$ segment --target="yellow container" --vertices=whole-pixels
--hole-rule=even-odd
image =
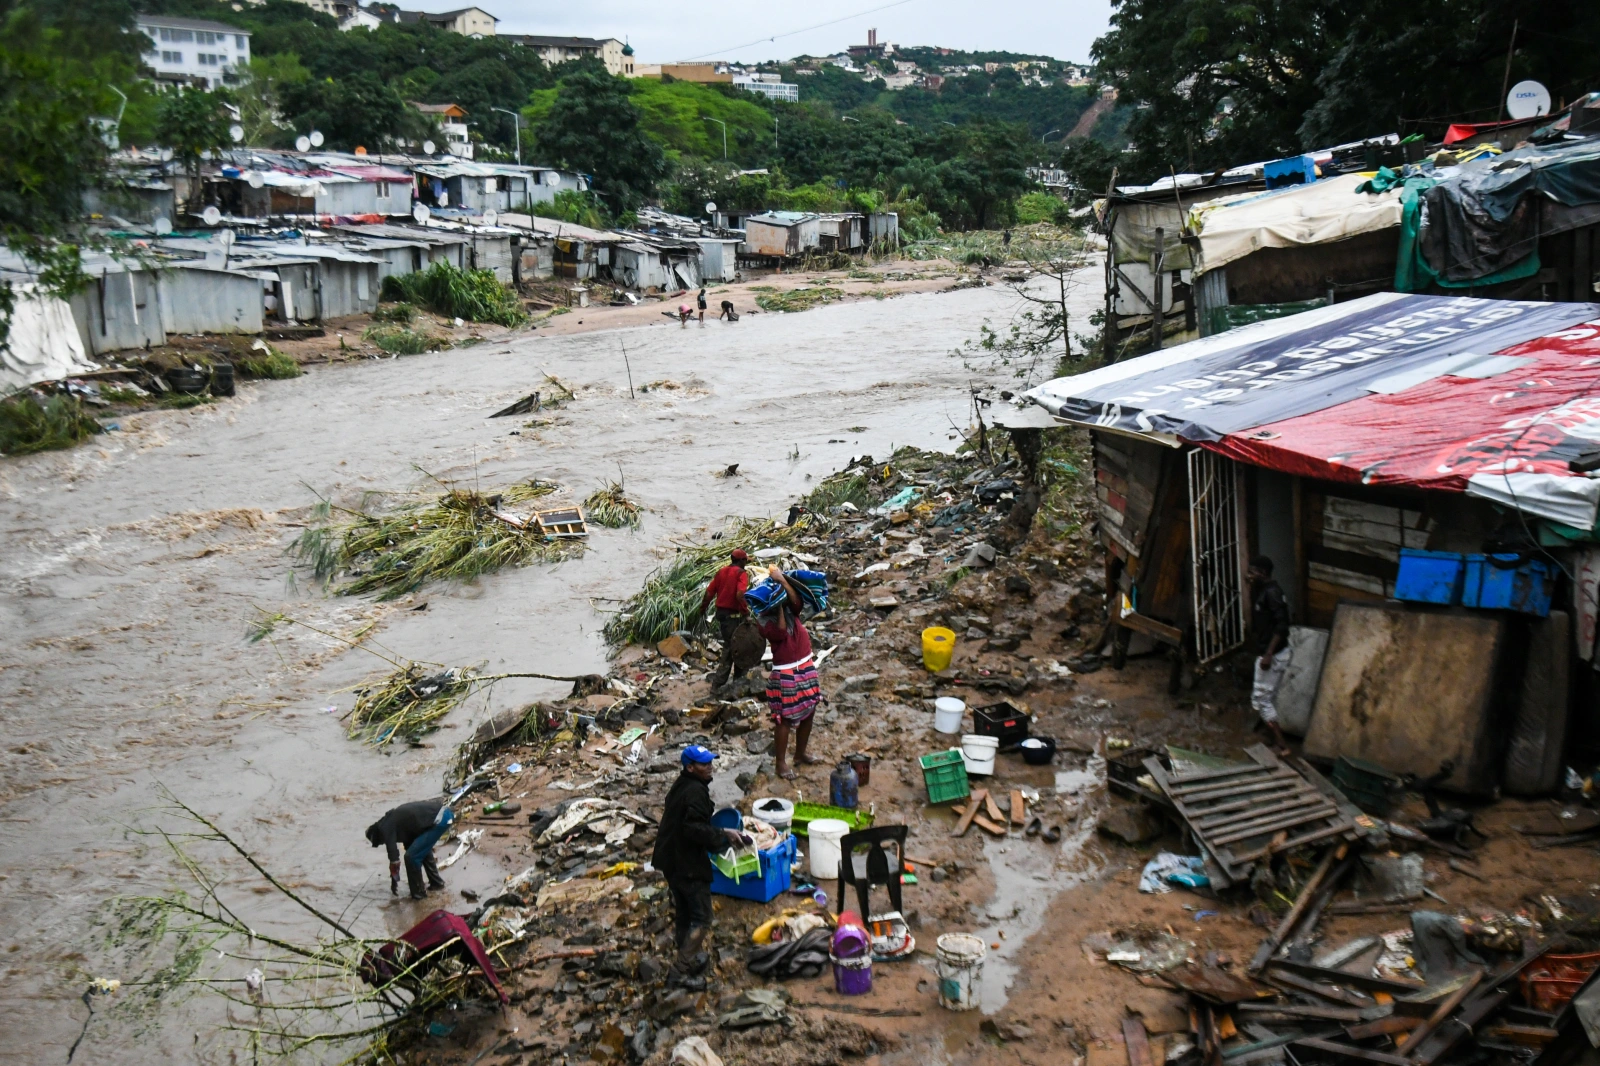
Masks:
[[[922,650],[924,665],[929,671],[938,673],[950,667],[957,635],[951,630],[943,627],[932,627],[922,630]]]

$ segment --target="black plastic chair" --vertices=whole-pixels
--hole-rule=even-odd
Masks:
[[[855,886],[862,920],[870,920],[869,891],[873,885],[887,885],[892,910],[902,911],[900,875],[904,868],[907,825],[895,825],[870,828],[847,834],[840,841],[838,904],[842,910],[845,906],[845,887],[847,883]],[[889,843],[895,844],[895,857],[892,865],[884,846]],[[868,847],[864,855],[854,855],[855,848]]]

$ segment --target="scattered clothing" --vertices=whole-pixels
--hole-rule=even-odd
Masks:
[[[1209,887],[1209,877],[1204,872],[1204,858],[1199,856],[1184,856],[1168,852],[1162,852],[1148,862],[1143,869],[1139,883],[1139,891],[1145,893],[1170,893],[1172,883],[1192,888]]]

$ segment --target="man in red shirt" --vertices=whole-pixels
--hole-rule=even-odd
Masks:
[[[708,605],[715,599],[715,615],[722,646],[720,658],[712,677],[712,689],[718,688],[730,681],[733,670],[733,632],[749,613],[743,594],[748,589],[749,581],[745,568],[749,556],[741,549],[735,549],[731,554],[731,564],[720,569],[710,582],[702,598],[696,617],[703,617]]]

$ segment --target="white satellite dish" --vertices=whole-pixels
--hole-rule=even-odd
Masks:
[[[174,151],[170,148],[162,148],[160,151],[160,159],[164,162],[171,161],[174,157]]]
[[[264,178],[261,172],[253,170],[247,173],[246,181],[251,188],[258,189],[264,187]]]
[[[317,130],[313,130],[309,136],[310,144],[315,147],[321,147],[325,139],[323,134]]]
[[[485,225],[492,226],[498,225],[499,217],[498,211],[494,209],[490,209],[485,211],[482,217]]]
[[[705,211],[709,214],[714,214],[717,210],[717,204],[713,201],[708,201],[705,205]]]
[[[425,140],[422,145],[423,154],[430,155],[435,154],[436,148],[435,143],[431,140]]]
[[[418,203],[413,206],[412,216],[418,224],[426,223],[432,213],[426,204]]]
[[[219,232],[219,241],[225,249],[230,248],[235,242],[236,236],[234,231],[230,229],[224,229]]]
[[[298,151],[303,152],[309,151],[311,147],[311,141],[306,135],[301,135],[296,140],[295,144]]]
[[[216,226],[220,221],[222,216],[220,210],[214,205],[209,205],[203,211],[201,217],[207,226]]]
[[[439,193],[437,198],[439,207],[449,207],[449,195],[447,191]]]
[[[241,143],[245,137],[245,130],[243,126],[237,123],[230,126],[229,131],[230,138],[236,143]]]
[[[171,220],[163,216],[156,218],[153,223],[153,227],[156,234],[163,236],[170,234],[173,228]]]
[[[545,172],[542,179],[544,183],[549,186],[554,186],[559,184],[560,180],[560,174],[554,170]]]
[[[1508,93],[1506,104],[1508,113],[1512,119],[1525,119],[1548,114],[1551,106],[1551,98],[1548,89],[1537,81],[1525,80],[1514,85]]]

